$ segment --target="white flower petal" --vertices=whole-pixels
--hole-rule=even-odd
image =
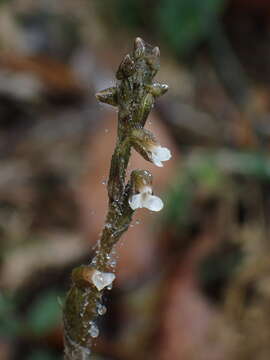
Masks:
[[[139,208],[142,208],[142,196],[139,192],[139,194],[133,195],[129,200],[129,204],[132,210],[135,210]]]
[[[143,203],[143,207],[147,208],[152,211],[160,211],[163,207],[163,202],[159,197],[152,195],[148,195],[145,199]]]
[[[151,157],[153,162],[156,166],[161,167],[163,166],[162,162],[165,161],[169,160],[171,158],[171,154],[170,150],[165,147],[163,147],[159,145],[155,145],[150,148],[151,153]]]
[[[146,208],[152,211],[160,211],[163,207],[163,203],[161,199],[159,197],[152,195],[152,190],[151,186],[147,185],[143,186],[138,190],[140,190],[139,194],[134,195],[129,199],[129,203],[130,207],[134,210],[140,208]]]
[[[171,157],[171,153],[169,149],[165,147],[158,146],[155,152],[158,157],[160,161],[166,161],[170,159]]]
[[[153,163],[157,166],[159,167],[163,167],[163,165],[158,156],[157,156],[153,151],[151,155]]]
[[[102,272],[98,270],[95,270],[92,276],[92,281],[93,283],[99,291],[100,291],[109,285],[111,285],[115,278],[115,274],[112,273]]]

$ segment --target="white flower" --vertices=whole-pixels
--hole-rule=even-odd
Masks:
[[[149,150],[151,154],[152,161],[155,165],[159,167],[163,167],[163,166],[162,162],[165,161],[169,160],[171,157],[171,153],[169,149],[165,147],[163,147],[159,145],[153,145],[149,147]]]
[[[98,270],[95,270],[92,276],[92,281],[93,283],[99,291],[110,285],[111,285],[115,278],[115,274],[107,272],[102,272]]]
[[[131,134],[131,142],[135,150],[141,154],[147,161],[150,161],[159,167],[163,166],[162,162],[171,159],[171,154],[170,150],[165,147],[163,147],[157,142],[155,137],[149,130],[140,128],[138,129],[134,129]]]
[[[132,196],[129,200],[129,204],[133,211],[134,210],[140,208],[146,208],[152,211],[160,211],[163,207],[163,203],[161,199],[159,197],[152,195],[152,188],[149,186],[145,186],[143,187],[142,187],[139,193]]]

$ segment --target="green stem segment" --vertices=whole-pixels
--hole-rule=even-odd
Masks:
[[[92,276],[95,271],[112,272],[113,268],[109,258],[113,247],[129,226],[134,212],[129,205],[128,200],[132,193],[132,185],[130,181],[126,184],[126,172],[130,157],[132,144],[132,132],[136,129],[142,129],[153,106],[155,97],[161,95],[167,90],[167,86],[151,83],[159,67],[159,51],[157,47],[153,48],[145,44],[142,39],[136,37],[133,54],[125,56],[120,65],[116,75],[118,81],[116,86],[103,90],[96,95],[99,101],[118,107],[118,130],[116,146],[112,157],[108,185],[108,213],[96,254],[94,258],[89,265],[83,265],[73,270],[72,275],[72,284],[67,296],[63,310],[65,353],[65,360],[89,360],[91,352],[92,338],[97,336],[98,331],[94,322],[100,312],[103,290],[99,291],[92,282]]]

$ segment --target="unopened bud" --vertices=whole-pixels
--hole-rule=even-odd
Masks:
[[[160,57],[160,50],[158,46],[154,47],[152,50],[152,54],[157,57]]]
[[[134,55],[135,59],[141,58],[144,54],[145,52],[145,48],[143,40],[139,37],[137,37],[134,42]]]
[[[154,97],[158,97],[164,94],[168,91],[168,87],[169,88],[167,84],[155,83],[147,87],[149,91]]]
[[[134,73],[135,69],[135,64],[129,54],[127,54],[121,63],[116,74],[116,78],[119,80],[121,80],[130,76]]]

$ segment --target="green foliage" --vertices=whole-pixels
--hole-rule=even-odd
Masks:
[[[16,335],[22,330],[22,325],[20,320],[16,317],[15,312],[16,305],[13,298],[12,297],[2,293],[0,293],[0,334],[7,336]]]
[[[115,0],[113,3],[113,7],[111,0],[106,0],[102,1],[96,1],[96,5],[101,14],[112,22],[114,26],[122,27],[123,25],[130,28],[137,28],[143,26],[144,20],[144,3],[140,0]],[[108,6],[111,9],[108,13]]]
[[[117,16],[118,17],[122,19],[125,24],[131,27],[136,27],[140,25],[142,20],[141,15],[141,2],[137,0],[126,0],[124,1],[120,0],[116,0],[114,3],[115,8]]]
[[[213,191],[223,184],[222,179],[222,175],[221,170],[215,160],[211,155],[207,156],[198,157],[196,156],[192,158],[190,162],[188,162],[187,167],[188,172],[192,178],[196,181],[198,188],[205,188],[208,192]]]
[[[224,7],[225,0],[161,0],[156,13],[156,23],[159,24],[158,31],[160,35],[164,38],[169,46],[176,52],[182,54],[189,53],[196,45],[207,37],[213,29],[213,27]]]
[[[61,358],[56,356],[51,352],[47,350],[39,349],[34,351],[28,356],[27,360],[60,360]]]
[[[222,150],[215,152],[201,150],[199,153],[194,153],[189,156],[187,160],[179,170],[179,173],[174,182],[168,195],[165,217],[168,223],[174,224],[177,228],[187,226],[191,220],[195,218],[195,210],[193,206],[193,202],[197,194],[202,192],[209,195],[218,194],[222,195],[224,191],[224,183],[236,176],[251,178],[261,181],[270,181],[270,158],[266,153],[258,152],[246,152]]]
[[[193,198],[194,185],[189,177],[190,176],[181,176],[177,178],[168,195],[166,203],[167,204],[166,209],[165,217],[167,222],[174,224],[178,227],[184,226],[188,221],[190,217],[191,206]]]
[[[59,294],[53,291],[45,294],[39,297],[35,302],[28,313],[27,320],[28,320],[29,328],[35,335],[41,335],[45,333],[48,333],[55,328],[60,324],[61,318],[61,309],[57,299]]]
[[[184,55],[188,54],[202,41],[206,39],[214,29],[216,23],[224,8],[225,0],[167,0],[151,1],[147,7],[143,0],[115,0],[113,3],[109,0],[96,1],[96,5],[107,20],[112,21],[113,25],[121,28],[124,26],[133,29],[145,29],[149,30],[166,41],[169,48],[178,54]],[[110,7],[110,12],[107,11],[108,7]]]
[[[209,296],[212,300],[218,301],[223,298],[223,293],[227,285],[237,269],[241,263],[243,259],[243,254],[240,247],[235,244],[225,243],[218,249],[217,249],[204,258],[200,265],[198,270],[198,274],[200,285],[204,293]]]
[[[219,165],[222,168],[226,171],[243,176],[255,178],[259,180],[270,180],[270,158],[267,153],[259,152],[225,152],[216,156],[216,161]]]
[[[16,337],[30,332],[37,336],[42,336],[47,334],[58,326],[61,321],[61,308],[58,301],[59,293],[55,291],[49,291],[42,294],[30,306],[26,314],[18,314],[18,308],[20,305],[20,300],[18,296],[13,296],[5,294],[0,294],[0,334]]]
[[[178,228],[187,226],[190,222],[195,217],[192,204],[195,197],[198,192],[202,191],[209,194],[213,193],[224,184],[224,178],[217,164],[210,154],[202,157],[196,155],[191,157],[191,159],[179,169],[179,174],[176,178],[168,195],[166,210],[166,214],[165,214],[167,221]]]

